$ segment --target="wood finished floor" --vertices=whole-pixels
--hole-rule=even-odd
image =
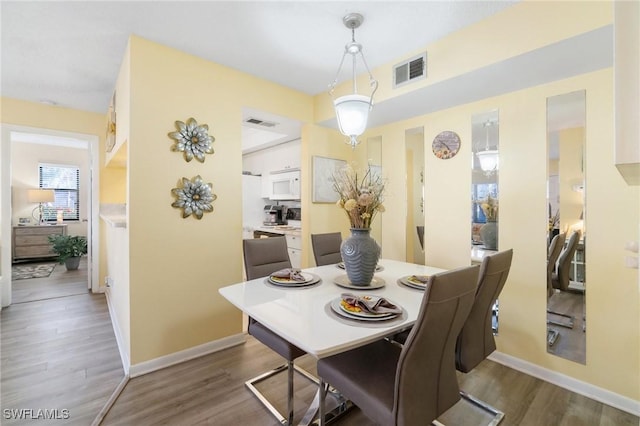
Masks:
[[[21,424],[90,425],[123,376],[117,349],[104,296],[89,293],[14,305],[2,310],[1,383],[1,408],[47,408],[70,409],[71,418],[67,420],[21,422],[1,419],[2,424]],[[103,421],[102,425],[240,425],[247,426],[278,425],[276,421],[244,386],[244,381],[279,364],[282,358],[248,335],[247,343],[145,375],[131,379]],[[502,425],[538,426],[542,425],[565,426],[581,425],[622,426],[640,425],[639,418],[490,361],[484,361],[471,374],[458,374],[461,388],[504,411],[506,415]],[[444,424],[472,426],[488,424],[489,416],[462,400],[440,418]],[[315,391],[315,386],[296,374],[296,421],[300,420]],[[259,388],[282,409],[285,404],[284,374],[259,384]],[[366,426],[374,424],[356,408],[335,423],[342,426]],[[296,362],[310,372],[315,373],[315,360],[305,355]]]
[[[560,334],[554,346],[548,347],[548,352],[576,362],[584,364],[586,361],[586,332],[584,294],[582,293],[556,291],[552,297],[548,299],[548,309],[552,311],[572,315],[574,324],[573,328],[568,328],[555,325],[547,325],[550,329],[555,330]],[[560,322],[564,324],[568,324],[568,319],[551,313],[547,313],[547,319]]]
[[[12,281],[12,304],[41,300],[80,294],[86,294],[88,291],[87,285],[88,281],[87,274],[87,257],[82,257],[80,266],[77,270],[67,271],[65,266],[57,263],[53,271],[49,277],[18,280]],[[39,263],[31,262],[29,263],[23,263],[20,265],[35,265]],[[51,261],[42,263],[53,263]]]
[[[276,421],[244,386],[244,381],[279,364],[281,360],[275,353],[249,336],[246,344],[209,355],[130,380],[123,392],[104,420],[102,425],[256,425],[278,425]],[[502,425],[538,426],[542,425],[565,426],[581,425],[622,426],[640,424],[637,417],[487,360],[469,374],[459,374],[460,387],[507,413]],[[488,424],[490,417],[467,402],[461,401],[439,419],[446,425],[484,426]],[[300,420],[316,389],[315,385],[296,375],[295,421]],[[285,407],[284,374],[258,386],[281,410]],[[357,408],[334,424],[345,426],[374,425]],[[307,355],[295,362],[315,374],[315,361]]]
[[[87,291],[86,259],[77,271],[66,271],[64,265],[58,265],[49,278],[43,278],[14,281],[12,297],[15,303],[2,309],[0,316],[1,337],[0,344],[0,388],[1,424],[14,425],[41,424],[90,425],[124,375],[104,295],[93,295]],[[69,418],[65,420],[13,420],[5,410],[13,409],[57,409],[60,417],[64,416],[63,410],[68,410]],[[16,293],[22,293],[23,297],[16,297]]]

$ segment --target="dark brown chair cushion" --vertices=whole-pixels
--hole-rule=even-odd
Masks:
[[[498,297],[504,286],[508,276],[514,251],[510,249],[484,258],[480,270],[478,285],[472,309],[462,329],[457,338],[456,347],[456,368],[465,373],[470,371],[496,349],[492,326],[492,309],[495,301]]]
[[[560,255],[558,261],[557,272],[552,275],[552,285],[553,287],[562,291],[567,291],[569,287],[570,279],[569,279],[571,263],[578,245],[580,237],[580,232],[573,232],[568,239],[567,245]]]
[[[380,425],[427,425],[456,403],[460,398],[456,375],[454,353],[456,338],[470,311],[475,295],[478,278],[479,266],[471,266],[434,275],[429,279],[417,320],[402,348],[384,339],[359,348],[318,360],[318,374],[356,404],[367,416]]]
[[[243,248],[245,269],[248,280],[267,276],[281,269],[287,268],[291,268],[291,264],[287,249],[286,239],[283,235],[282,237],[275,237],[256,239],[247,239],[243,240]]]
[[[335,233],[313,234],[311,236],[311,241],[316,265],[319,266],[338,263],[342,261],[340,250],[342,239],[340,231]]]

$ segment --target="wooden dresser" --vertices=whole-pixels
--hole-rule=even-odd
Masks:
[[[44,258],[57,257],[57,254],[51,250],[52,245],[48,242],[48,236],[56,234],[66,235],[67,231],[67,225],[61,225],[25,226],[13,226],[12,245],[13,262],[24,260]]]

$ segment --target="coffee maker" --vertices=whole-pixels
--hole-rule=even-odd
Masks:
[[[278,205],[266,205],[264,208],[264,215],[265,215],[263,224],[269,226],[282,225],[286,224],[285,218],[286,216],[286,207]]]

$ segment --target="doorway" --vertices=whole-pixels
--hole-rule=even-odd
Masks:
[[[100,292],[98,277],[98,152],[99,140],[98,136],[22,126],[2,125],[2,149],[0,159],[1,183],[0,196],[2,207],[0,212],[1,240],[0,246],[4,248],[1,253],[0,264],[1,303],[4,308],[12,303],[12,291],[14,283],[11,276],[13,256],[13,226],[20,226],[20,222],[27,222],[31,215],[34,206],[29,204],[26,195],[27,190],[38,186],[38,163],[58,163],[62,164],[79,163],[82,185],[80,189],[83,193],[79,203],[80,220],[66,223],[70,234],[86,236],[88,241],[88,254],[86,258],[86,288],[94,292]],[[75,153],[73,159],[67,157],[71,153]],[[28,153],[30,158],[20,158]]]

